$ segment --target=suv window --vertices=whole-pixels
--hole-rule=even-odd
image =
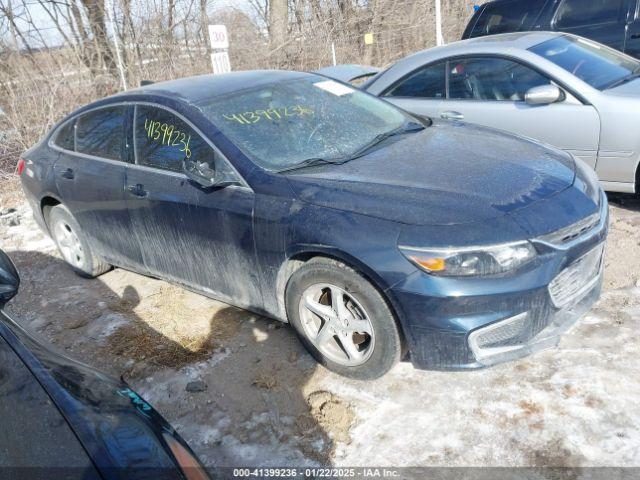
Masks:
[[[449,63],[449,99],[466,99],[496,101],[524,101],[526,92],[532,88],[551,83],[548,79],[534,70],[519,63],[507,59],[485,57],[456,60]]]
[[[473,37],[531,29],[545,4],[547,0],[531,0],[527,1],[517,0],[505,1],[487,5],[482,12],[473,29],[470,36]]]
[[[138,164],[176,172],[183,172],[182,162],[186,158],[193,158],[201,162],[210,163],[214,168],[214,151],[200,135],[191,127],[177,116],[166,110],[151,106],[137,105],[135,116],[135,138],[136,158]]]
[[[69,121],[60,127],[57,132],[54,139],[54,144],[59,147],[70,151],[74,151],[75,147],[75,119]]]
[[[443,98],[446,96],[446,62],[425,67],[412,74],[385,94],[385,96],[398,97]]]
[[[97,109],[81,115],[76,121],[76,137],[75,146],[77,152],[113,160],[123,160],[125,156],[125,122],[127,106],[116,106]]]
[[[555,20],[555,24],[556,28],[567,28],[613,22],[618,22],[623,8],[626,4],[626,0],[565,0],[558,9]]]

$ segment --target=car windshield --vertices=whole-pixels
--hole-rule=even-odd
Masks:
[[[201,105],[204,115],[213,123],[250,158],[261,167],[274,171],[281,171],[291,169],[298,165],[325,162],[340,163],[361,152],[365,148],[403,129],[415,119],[387,103],[343,84],[320,77],[310,76],[288,81],[271,84],[211,99]]]
[[[585,39],[566,36],[561,36],[532,47],[528,49],[561,67],[597,89],[604,90],[638,73],[640,66],[640,62],[630,57],[612,49]]]

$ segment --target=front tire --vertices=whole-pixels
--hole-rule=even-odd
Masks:
[[[400,360],[402,353],[402,340],[394,315],[379,291],[366,279],[353,269],[338,261],[324,258],[315,258],[306,263],[291,276],[286,288],[286,306],[288,318],[304,345],[317,361],[329,369],[343,376],[361,380],[372,380],[383,376]]]
[[[47,215],[49,231],[62,257],[65,261],[74,271],[77,275],[87,278],[93,278],[109,270],[111,266],[97,258],[92,251],[88,242],[81,228],[71,213],[62,205],[56,205],[51,208]]]

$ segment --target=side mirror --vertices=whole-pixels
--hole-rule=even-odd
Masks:
[[[525,100],[528,105],[548,105],[557,102],[563,98],[563,93],[561,89],[555,85],[551,84],[531,88],[525,95]]]
[[[207,188],[215,187],[222,188],[237,183],[236,181],[222,171],[216,170],[207,162],[199,162],[198,160],[185,158],[183,162],[183,170],[187,177],[202,187]]]
[[[2,307],[17,294],[20,282],[19,276],[15,266],[9,257],[4,251],[0,250],[0,308]]]

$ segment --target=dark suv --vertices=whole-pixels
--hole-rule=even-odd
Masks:
[[[510,32],[537,30],[568,32],[591,39],[617,49],[640,59],[640,0],[496,0],[480,6],[472,17],[463,34],[463,39]]]

